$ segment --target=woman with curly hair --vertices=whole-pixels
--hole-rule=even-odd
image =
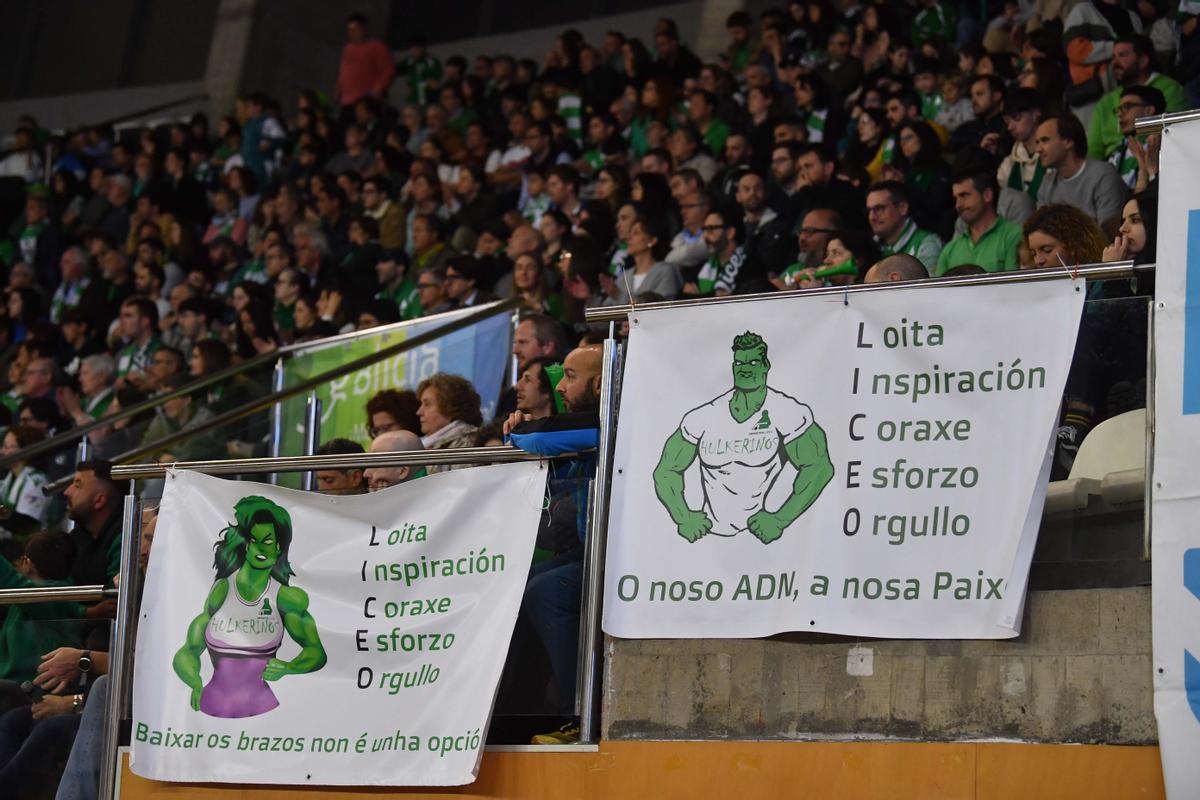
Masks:
[[[1038,209],[1028,218],[1023,227],[1025,242],[1031,254],[1030,259],[1022,259],[1022,268],[1042,268],[1066,265],[1073,266],[1100,262],[1107,242],[1104,235],[1095,221],[1078,208],[1065,204],[1050,204]]]
[[[423,446],[426,450],[473,447],[477,429],[482,423],[481,404],[479,395],[471,383],[463,377],[444,373],[438,373],[421,381],[416,391],[420,404],[417,411],[421,429]],[[452,467],[443,465],[428,467],[429,474],[447,471]]]

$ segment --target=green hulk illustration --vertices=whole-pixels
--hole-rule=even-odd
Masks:
[[[678,534],[691,543],[709,533],[730,537],[747,529],[764,543],[772,543],[811,506],[834,474],[823,430],[815,423],[810,407],[768,386],[769,361],[766,342],[758,334],[747,332],[733,338],[732,390],[686,413],[677,429],[668,437],[653,476],[657,496],[677,526]],[[787,462],[798,470],[790,494],[775,512],[764,508],[767,496]],[[704,499],[700,509],[689,509],[684,496],[685,472],[698,457]]]
[[[327,660],[314,619],[308,611],[309,598],[303,590],[288,584],[294,574],[287,557],[293,533],[289,512],[266,498],[248,495],[234,505],[235,523],[225,528],[214,548],[216,579],[206,599],[203,611],[190,623],[184,645],[175,655],[173,665],[176,675],[191,688],[191,707],[213,717],[238,718],[260,715],[280,705],[266,682],[279,680],[282,676],[313,672],[322,668]],[[290,662],[275,658],[285,631],[302,649]],[[215,670],[208,685],[202,685],[200,656],[207,647]]]

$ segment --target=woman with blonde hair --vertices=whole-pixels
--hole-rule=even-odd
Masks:
[[[427,450],[473,447],[477,430],[482,423],[481,404],[479,395],[471,383],[461,376],[444,373],[437,373],[421,381],[417,388],[418,405],[417,414],[420,421],[423,447]],[[427,471],[431,474],[450,470],[450,466],[430,466]]]

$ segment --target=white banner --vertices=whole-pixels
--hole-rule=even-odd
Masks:
[[[877,637],[1000,638],[1018,634],[1026,581],[1044,498],[1052,439],[1085,294],[1083,282],[1064,279],[1033,284],[903,289],[839,296],[771,298],[760,302],[633,312],[616,442],[607,562],[604,630],[615,636],[641,638],[754,637],[799,630]]]
[[[365,496],[327,496],[185,472],[168,479],[146,582],[136,648],[132,770],[156,780],[315,785],[458,785],[472,782],[477,774],[491,709],[526,580],[543,499],[545,470],[536,462],[445,472]]]
[[[1194,798],[1200,788],[1200,611],[1200,487],[1195,467],[1200,439],[1200,184],[1194,179],[1200,159],[1200,123],[1190,122],[1170,125],[1162,136],[1154,330],[1155,352],[1154,454],[1152,492],[1152,589],[1155,708],[1167,795],[1174,798]]]

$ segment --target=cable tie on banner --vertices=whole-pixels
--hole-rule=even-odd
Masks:
[[[844,288],[843,297],[843,303],[844,307],[848,307],[849,303],[848,302],[848,288]]]
[[[1072,280],[1077,280],[1079,276],[1078,269],[1078,265],[1073,269],[1068,266],[1063,259],[1061,254],[1056,249],[1055,254],[1058,259],[1060,264]]]

